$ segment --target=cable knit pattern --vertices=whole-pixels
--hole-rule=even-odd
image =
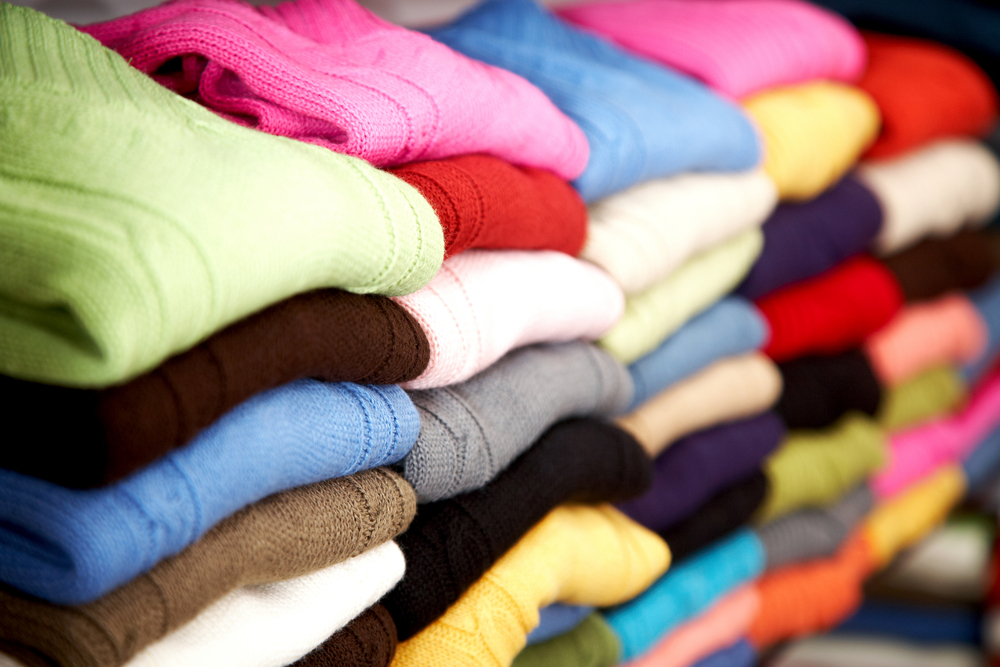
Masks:
[[[621,413],[632,399],[631,377],[622,366],[598,347],[581,342],[526,347],[515,351],[464,383],[445,388],[417,391],[410,394],[420,414],[421,429],[416,443],[404,461],[404,475],[417,491],[419,502],[429,502],[454,496],[483,486],[530,446],[552,424],[567,417],[593,415],[613,416]]]
[[[238,0],[179,0],[104,23],[81,28],[177,93],[196,94],[198,101],[231,120],[273,134],[304,140],[383,166],[480,152],[492,154],[514,163],[549,169],[567,179],[578,176],[587,162],[587,142],[580,129],[556,109],[539,90],[515,74],[466,58],[423,35],[385,22],[352,0],[296,0],[257,8]]]
[[[773,183],[761,170],[735,174],[715,173],[691,173],[645,182],[591,205],[587,241],[581,256],[608,271],[627,294],[636,294],[664,279],[691,257],[717,245],[748,229],[760,226],[774,208],[778,195]]]
[[[430,360],[425,372],[401,385],[408,389],[427,389],[460,383],[487,368],[511,349],[535,343],[597,339],[616,323],[624,310],[624,297],[620,289],[606,273],[587,263],[553,251],[503,251],[469,250],[447,260],[436,277],[422,290],[395,300],[420,324],[430,343]]]
[[[186,547],[222,519],[241,508],[276,492],[399,461],[412,448],[420,425],[418,413],[403,390],[395,386],[372,387],[302,380],[258,395],[235,408],[192,441],[116,484],[88,491],[71,490],[0,469],[0,579],[24,592],[61,604],[76,604],[91,601]]]
[[[588,203],[648,179],[692,171],[742,171],[755,167],[761,159],[759,141],[751,123],[739,108],[687,77],[631,55],[605,41],[566,24],[532,0],[489,0],[473,8],[454,22],[429,32],[434,38],[467,55],[520,74],[542,89],[585,133],[591,149],[586,169],[573,183]]]
[[[604,36],[633,52],[700,79],[712,88],[734,98],[741,98],[761,90],[819,79],[830,79],[848,82],[856,81],[864,69],[866,58],[865,46],[855,28],[836,14],[798,0],[743,0],[739,2],[718,2],[699,0],[633,0],[628,2],[600,2],[580,4],[562,9],[559,14],[573,23]]]

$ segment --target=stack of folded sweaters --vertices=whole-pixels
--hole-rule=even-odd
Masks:
[[[1000,496],[1000,237],[983,228],[1000,210],[1000,162],[983,139],[998,121],[998,95],[987,73],[961,52],[924,39],[858,30],[844,18],[800,0],[629,0],[562,6],[556,14],[531,0],[487,0],[450,24],[421,33],[390,24],[349,0],[295,0],[259,8],[237,0],[177,0],[120,19],[74,27],[25,8],[0,3],[0,381],[9,437],[0,451],[0,653],[28,667],[418,665],[747,666],[780,641],[834,627],[860,607],[863,582],[937,527],[964,495]]]

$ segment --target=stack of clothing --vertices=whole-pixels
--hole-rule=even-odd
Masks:
[[[859,607],[863,582],[938,525],[968,490],[988,487],[1000,472],[1000,241],[984,227],[1000,209],[1000,161],[979,141],[995,126],[1000,105],[989,77],[961,52],[919,39],[861,32],[843,18],[800,0],[626,0],[547,9],[531,0],[487,0],[449,24],[420,33],[385,22],[350,0],[294,0],[259,8],[237,0],[177,0],[111,21],[74,27],[27,9],[0,3],[0,291],[0,379],[6,418],[35,437],[0,449],[0,653],[31,666],[299,665],[748,665],[779,641],[833,627]]]

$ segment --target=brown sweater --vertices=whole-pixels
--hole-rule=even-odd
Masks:
[[[37,653],[64,667],[112,667],[123,664],[140,650],[196,616],[205,607],[235,588],[297,577],[346,560],[401,534],[409,525],[416,512],[416,493],[399,475],[383,467],[275,494],[229,517],[181,553],[160,563],[151,571],[91,603],[73,607],[60,606],[29,598],[8,588],[0,589],[0,644],[22,647],[15,654]]]
[[[295,663],[292,667],[388,667],[394,657],[398,642],[396,628],[391,615],[382,605],[376,604],[357,617],[349,624],[337,632],[319,647]]]

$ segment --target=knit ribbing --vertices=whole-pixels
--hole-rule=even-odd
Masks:
[[[416,520],[398,541],[408,560],[408,570],[402,581],[382,602],[394,616],[401,641],[409,638],[437,619],[531,527],[557,505],[567,501],[590,502],[617,501],[636,496],[649,487],[653,467],[642,449],[625,431],[592,419],[566,420],[552,427],[493,481],[474,491],[453,498],[422,506]]]
[[[611,605],[630,599],[645,589],[665,571],[669,563],[669,551],[661,539],[637,525],[609,506],[592,507],[565,505],[552,512],[528,533],[451,607],[442,618],[411,639],[398,645],[396,667],[454,665],[509,665],[524,646],[527,633],[538,623],[538,608],[556,601],[578,604]]]
[[[781,199],[809,199],[821,193],[844,175],[876,136],[879,124],[878,108],[870,97],[859,89],[827,81],[818,81],[758,93],[743,102],[745,108],[760,128],[765,148],[764,170],[775,180]]]
[[[687,322],[652,351],[632,363],[628,369],[635,386],[635,392],[629,409],[633,410],[653,396],[720,359],[744,354],[761,348],[768,336],[767,325],[758,309],[748,302],[738,297],[725,297]]]
[[[397,642],[396,630],[392,617],[382,605],[375,604],[338,631],[320,646],[293,664],[293,667],[388,667],[394,658]]]
[[[851,256],[867,250],[881,227],[882,213],[878,202],[870,190],[852,176],[848,176],[807,202],[781,203],[763,225],[764,242],[762,252],[745,278],[735,291],[749,299],[758,299],[780,288],[812,277],[832,268]]]
[[[491,365],[511,349],[535,343],[596,339],[613,326],[624,310],[624,297],[618,285],[603,271],[590,264],[553,251],[512,251],[469,250],[447,260],[436,277],[420,291],[395,299],[423,328],[430,343],[430,359],[426,370],[417,378],[402,384],[406,389],[427,389],[455,384],[468,379]]]
[[[840,17],[805,2],[781,0],[753,0],[734,3],[635,0],[622,3],[591,3],[568,7],[558,12],[567,20],[607,37],[631,51],[702,80],[710,87],[736,99],[761,90],[819,79],[854,81],[861,75],[865,62],[865,47],[856,30]]]
[[[421,427],[418,440],[404,460],[404,475],[417,491],[418,500],[423,503],[450,497],[481,487],[492,479],[554,423],[567,417],[588,415],[613,416],[621,413],[630,402],[632,393],[631,378],[622,366],[595,345],[575,343],[533,346],[513,351],[496,363],[464,383],[445,388],[410,392],[420,416]]]
[[[566,178],[578,176],[587,160],[587,142],[578,128],[555,108],[542,93],[515,74],[472,61],[421,34],[385,22],[351,0],[297,0],[272,8],[222,0],[184,0],[83,29],[117,51],[134,66],[181,94],[196,93],[199,101],[230,119],[267,132],[300,139],[383,166],[480,152],[492,154],[511,162],[549,169]]]
[[[527,646],[513,660],[512,667],[612,667],[618,663],[620,651],[619,641],[613,630],[600,614],[593,613],[570,632],[541,643]]]
[[[787,286],[756,302],[770,325],[771,337],[764,351],[776,361],[784,361],[808,354],[833,354],[856,347],[868,336],[890,321],[903,304],[903,295],[893,275],[877,259],[864,255],[849,260],[826,272],[803,282]]]
[[[767,357],[758,352],[719,360],[700,372],[673,385],[617,421],[620,426],[635,436],[650,456],[655,457],[677,439],[687,434],[723,423],[750,417],[770,408],[782,393],[781,377],[777,368]]]
[[[491,248],[550,249],[576,256],[582,248],[587,232],[587,211],[578,194],[567,182],[546,170],[515,166],[497,158],[484,155],[465,155],[443,160],[413,163],[394,168],[391,172],[418,190],[431,204],[438,216],[444,232],[446,258],[470,248]]]
[[[767,500],[758,510],[757,517],[760,522],[766,522],[799,508],[832,504],[880,468],[887,458],[885,438],[876,423],[854,412],[844,418],[835,428],[818,432],[802,431],[792,433],[777,452],[769,458],[764,468],[769,480],[769,492]]]
[[[928,370],[916,377],[886,392],[877,415],[877,420],[881,428],[889,434],[910,428],[948,414],[965,402],[967,393],[967,386],[960,375],[954,368],[944,366]]]
[[[281,299],[319,287],[339,287],[355,292],[406,294],[424,285],[440,267],[444,237],[431,207],[411,186],[356,159],[241,128],[159,86],[88,36],[30,10],[7,5],[0,9],[0,85],[5,121],[0,137],[4,224],[0,226],[0,294],[0,372],[20,378],[79,386],[104,386],[137,376],[229,324]]]
[[[866,356],[859,350],[852,350],[838,355],[801,357],[778,365],[782,377],[783,391],[775,407],[776,411],[791,429],[814,429],[823,428],[832,424],[849,411],[856,410],[875,417],[882,400],[882,390]]]
[[[784,425],[774,413],[768,412],[756,417],[727,424],[693,434],[675,443],[655,460],[653,480],[650,490],[637,499],[621,504],[621,509],[638,522],[654,530],[662,531],[676,524],[691,514],[718,491],[749,476],[760,467],[765,457],[777,448],[785,434]]]
[[[734,288],[745,275],[759,254],[763,244],[763,235],[759,229],[751,229],[715,247],[696,255],[666,278],[643,292],[627,298],[624,314],[617,324],[600,340],[600,344],[623,363],[630,363],[655,349],[662,341],[695,315],[705,309]]]
[[[67,486],[83,488],[114,482],[188,441],[237,404],[260,392],[303,377],[387,385],[416,377],[427,364],[430,349],[421,327],[401,308],[384,297],[355,295],[340,291],[326,290],[295,296],[231,326],[191,350],[167,360],[160,367],[124,385],[95,392],[36,384],[0,376],[0,391],[9,416],[34,422],[39,442],[33,447],[11,447],[0,451],[0,466]],[[47,418],[49,414],[60,414],[58,421]]]
[[[897,252],[928,236],[950,236],[963,227],[983,226],[995,215],[1000,204],[1000,164],[992,153],[979,143],[968,140],[943,140],[893,159],[863,163],[858,170],[858,177],[874,192],[882,207],[885,222],[874,246],[882,253]]]
[[[626,294],[637,294],[662,280],[691,257],[753,227],[759,227],[775,207],[777,200],[776,187],[761,169],[740,173],[692,173],[644,182],[600,201],[590,207],[587,241],[581,256],[606,270],[618,283]]]
[[[943,239],[929,238],[903,251],[883,257],[883,261],[899,282],[907,301],[918,301],[934,298],[952,290],[970,290],[982,286],[1000,266],[1000,240],[995,233],[964,230]]]
[[[115,667],[124,663],[143,648],[196,616],[201,610],[230,591],[243,586],[273,582],[301,576],[355,556],[399,535],[410,523],[417,507],[414,491],[399,475],[381,468],[275,494],[223,520],[190,547],[96,601],[77,607],[57,606],[0,590],[0,638],[43,653],[57,663],[93,667]]]
[[[771,571],[788,564],[832,556],[874,505],[874,498],[867,485],[863,484],[839,500],[835,506],[823,508],[806,508],[765,524],[757,530],[767,555],[767,570]]]
[[[419,415],[404,391],[392,385],[377,387],[303,380],[260,394],[234,408],[185,447],[176,449],[144,469],[110,486],[86,491],[71,490],[0,469],[0,579],[23,591],[60,604],[78,604],[93,600],[184,548],[227,515],[272,493],[396,462],[408,452],[419,430]]]
[[[761,156],[755,129],[739,108],[686,77],[628,54],[609,43],[564,23],[531,0],[493,0],[480,4],[449,25],[430,31],[434,38],[471,57],[516,72],[536,85],[585,132],[590,148],[590,156],[583,174],[573,182],[585,200],[591,202],[644,180],[691,171],[744,171],[757,165]]]

